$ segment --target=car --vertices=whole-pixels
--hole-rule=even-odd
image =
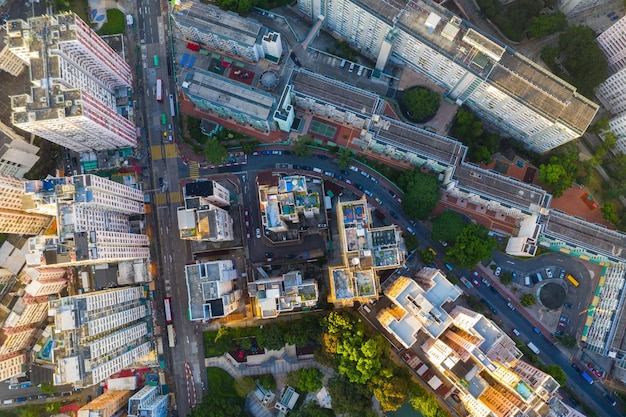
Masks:
[[[396,201],[400,204],[402,204],[402,200],[399,196],[397,199],[396,197]]]
[[[67,392],[64,392],[60,395],[63,397],[67,397],[71,396],[72,393],[69,391],[65,391]]]
[[[355,172],[358,172],[359,171],[358,167],[357,167],[353,165],[352,165],[348,168],[351,170]]]
[[[251,238],[251,233],[249,229],[246,232],[246,236],[247,240],[250,240]]]
[[[290,254],[286,255],[286,258],[291,259],[297,258],[295,257],[298,255],[294,254]]]
[[[514,306],[513,306],[511,302],[507,302],[507,307],[513,311],[515,311],[516,310]]]
[[[609,17],[609,18],[615,15],[615,12],[613,11],[609,13],[608,12],[607,17]]]
[[[489,310],[494,314],[497,315],[498,313],[496,309],[492,306],[489,306]]]
[[[617,403],[616,403],[615,399],[608,394],[604,394],[603,397],[611,406],[616,406]]]
[[[545,270],[548,277],[549,278],[553,278],[553,274],[551,269],[550,268],[546,268]]]
[[[10,384],[9,386],[9,390],[16,390],[20,388],[19,384]]]
[[[163,131],[163,136],[166,137],[167,137],[167,132],[165,131]]]
[[[351,174],[350,173],[348,170],[343,169],[339,172],[341,172],[341,174],[346,175],[346,176]]]
[[[397,213],[393,212],[395,211],[390,211],[390,215],[395,219],[398,219],[398,217]]]
[[[250,226],[249,221],[247,218],[245,221],[245,226],[248,227]]]
[[[272,155],[272,151],[268,150],[264,150],[260,153],[263,155]]]
[[[292,164],[292,168],[296,170],[300,170],[301,168],[301,166],[299,165],[294,164],[293,166]]]
[[[495,275],[498,276],[500,275],[502,270],[500,266],[498,266],[495,270]]]
[[[333,173],[329,171],[325,171],[324,173],[325,175],[330,177],[333,178],[335,176],[334,173]]]
[[[577,400],[573,397],[570,397],[570,402],[575,406],[577,406],[579,404]]]
[[[364,189],[364,193],[370,197],[374,196],[372,195],[374,194],[370,191],[366,189],[365,191]]]
[[[354,69],[355,65],[355,63],[351,63],[349,68],[349,72],[352,73]]]
[[[429,246],[428,251],[435,256],[437,256],[437,252],[431,247],[430,248]]]
[[[533,327],[533,331],[537,334],[540,335],[542,334],[540,329],[536,328],[538,327]]]
[[[265,262],[271,262],[275,259],[271,257],[270,257],[266,257],[265,260]]]
[[[568,303],[566,303],[565,302],[564,307],[570,309],[572,308],[572,305]]]
[[[368,174],[366,171],[360,171],[361,175],[362,175],[366,178],[370,178],[369,172]]]
[[[261,154],[257,151],[254,151],[252,154],[252,156],[258,156]]]
[[[272,155],[282,155],[282,151],[278,150],[274,150],[273,152],[272,150]]]
[[[255,234],[257,239],[261,238],[261,233],[260,228],[256,228]]]
[[[515,328],[513,329],[512,330],[513,334],[516,336],[520,336],[520,332]]]
[[[610,19],[612,21],[614,21],[618,19],[620,17],[616,15],[613,16],[611,16]]]
[[[33,400],[37,400],[37,395],[30,395],[32,396],[28,396],[28,400],[32,401]]]
[[[341,63],[340,64],[340,68],[344,68],[346,64],[346,59],[342,59]]]
[[[168,131],[171,132],[172,132],[172,124],[168,124]]]
[[[357,71],[357,76],[361,76],[363,72],[363,69],[365,69],[361,66],[360,65],[358,72]]]
[[[59,396],[59,394],[57,393],[54,393],[50,394],[51,399],[52,398],[55,398]]]
[[[480,283],[477,279],[473,279],[472,281],[473,283],[476,287],[480,287]]]
[[[579,373],[580,371],[581,373],[581,369],[576,365],[578,364],[572,363],[571,365],[574,370]]]
[[[349,179],[345,179],[346,184],[353,185],[353,182]]]
[[[46,394],[40,394],[36,397],[39,399],[44,399],[48,398],[48,395]]]
[[[380,205],[384,204],[383,203],[383,202],[379,197],[375,197],[375,201]]]
[[[273,253],[271,252],[265,252],[265,257],[273,257]]]
[[[283,150],[282,153],[284,155],[290,155],[293,153],[289,150]]]
[[[562,268],[560,272],[559,277],[560,279],[564,279],[566,275],[566,269]]]
[[[565,317],[566,316],[561,316],[559,319],[560,322],[567,323],[570,321],[569,318]]]
[[[472,270],[472,272],[473,276],[478,277],[480,277],[480,275],[476,270]]]
[[[416,233],[411,227],[407,227],[406,229],[411,235],[415,235]]]
[[[389,189],[388,188],[388,193],[390,194],[392,198],[395,198],[396,196],[395,192],[393,190]]]
[[[364,189],[362,185],[355,183],[354,184],[354,185],[358,190],[363,191]]]
[[[318,158],[322,160],[327,160],[328,158],[328,156],[322,154],[318,154],[316,155],[317,157]]]
[[[160,187],[163,187],[164,185],[164,181],[162,177],[159,177],[158,182]]]
[[[447,247],[448,245],[448,243],[447,242],[442,240],[443,241],[439,241],[439,242],[443,247]]]
[[[490,287],[491,285],[484,277],[482,279],[481,277],[481,281],[486,287]]]
[[[302,166],[302,169],[306,171],[312,171],[313,169],[312,167],[308,166]]]
[[[374,183],[376,184],[379,183],[379,180],[373,176],[370,176],[370,180]]]
[[[7,400],[3,400],[3,404],[8,405],[13,403],[15,401],[12,399],[5,399]]]
[[[336,179],[340,181],[343,181],[344,179],[345,178],[341,175],[337,174],[334,175],[335,179]]]

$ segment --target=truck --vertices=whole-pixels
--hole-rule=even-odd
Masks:
[[[530,341],[527,345],[530,350],[535,354],[538,355],[540,354],[540,350],[531,342]]]
[[[583,379],[590,385],[594,383],[593,379],[584,371],[583,370],[580,374]]]
[[[157,337],[156,341],[157,343],[157,354],[162,355],[163,353],[163,342],[162,337]]]

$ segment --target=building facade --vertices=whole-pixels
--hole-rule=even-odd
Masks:
[[[0,174],[0,199],[2,202],[2,207],[0,207],[0,232],[24,235],[36,235],[42,233],[48,229],[55,219],[47,214],[27,213],[23,204],[23,200],[25,195],[25,181],[5,174]]]
[[[131,70],[129,65],[84,22],[74,12],[53,16],[43,16],[20,20],[8,21],[7,26],[11,51],[29,63],[32,86],[30,93],[11,97],[12,119],[13,125],[53,142],[78,152],[84,152],[136,146],[135,125],[116,111],[116,96],[119,90],[131,88]]]
[[[607,59],[609,75],[613,75],[626,67],[626,42],[623,35],[626,28],[626,18],[621,18],[599,35],[596,39],[599,47],[603,52]]]
[[[24,353],[14,353],[12,354],[0,356],[0,381],[4,381],[11,378],[19,376],[25,373],[25,369],[27,364],[27,355]]]
[[[446,96],[460,104],[467,105],[484,119],[536,152],[545,152],[583,135],[598,109],[597,105],[576,92],[575,88],[508,47],[491,39],[465,24],[463,20],[433,2],[418,0],[402,0],[391,3],[382,3],[376,0],[299,0],[299,9],[313,21],[318,19],[316,12],[328,17],[325,21],[326,27],[333,35],[345,40],[369,57],[377,60],[376,68],[383,71],[389,60],[407,64],[446,89]]]
[[[152,352],[152,345],[147,336],[150,332],[148,326],[148,311],[146,295],[141,287],[124,287],[115,289],[100,291],[57,299],[50,301],[49,315],[54,318],[56,347],[52,353],[56,367],[53,381],[55,385],[72,384],[76,387],[85,387],[100,383],[113,374],[131,365],[144,356]]]
[[[103,417],[112,417],[117,415],[120,410],[125,409],[132,395],[132,391],[125,390],[123,391],[109,391],[97,397],[87,404],[79,409],[77,417],[90,417],[94,416]]]
[[[40,148],[27,142],[25,139],[18,135],[9,127],[0,122],[0,174],[6,175],[18,178],[22,178],[33,166],[39,159],[38,153]]]
[[[46,269],[38,268],[26,268],[20,275],[20,279],[27,284],[25,288],[25,292],[33,297],[58,294],[67,286],[66,274],[66,269],[60,268],[50,268]]]
[[[57,219],[57,236],[39,236],[31,239],[30,246],[29,266],[52,267],[92,264],[149,258],[148,237],[144,234],[132,233],[129,216],[146,214],[143,191],[94,175],[79,175],[72,177],[50,178],[43,180],[26,181],[25,187],[27,198],[26,203],[30,211],[54,215]]]
[[[159,388],[156,386],[150,386],[146,385],[131,397],[128,402],[128,417],[166,417],[168,408],[169,400],[168,395],[159,395]]]

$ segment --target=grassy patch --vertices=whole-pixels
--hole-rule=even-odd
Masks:
[[[88,15],[88,0],[54,0],[53,3],[55,8],[58,12],[71,11],[75,12],[82,20],[88,24],[90,24],[90,19]]]
[[[107,22],[102,25],[101,29],[97,33],[102,36],[107,35],[118,34],[122,34],[126,32],[125,18],[124,13],[117,9],[106,9],[107,18]]]
[[[218,332],[216,331],[210,331],[204,333],[205,357],[216,357],[222,355],[227,352],[219,348],[214,342],[216,336]],[[252,327],[241,327],[231,328],[232,334],[232,339],[234,340],[242,338],[254,337],[258,336],[261,332],[260,328],[256,326]]]
[[[227,399],[240,399],[235,390],[235,380],[230,374],[221,368],[213,367],[209,367],[207,370],[207,375],[209,387],[208,392],[219,397]]]

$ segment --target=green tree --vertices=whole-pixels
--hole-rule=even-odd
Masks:
[[[235,381],[235,390],[238,395],[243,398],[250,393],[255,390],[256,386],[254,378],[247,376],[239,378]]]
[[[286,326],[285,331],[284,337],[285,343],[299,347],[306,346],[309,341],[308,329],[300,325],[296,326]]]
[[[284,324],[280,322],[264,325],[261,333],[257,336],[257,340],[261,346],[267,349],[272,350],[279,350],[285,346],[285,337]]]
[[[572,183],[572,177],[563,165],[559,163],[540,164],[539,180],[548,187],[550,187],[554,196],[558,197],[562,196],[564,191],[570,187]]]
[[[408,112],[412,118],[421,123],[428,121],[436,114],[440,106],[441,98],[439,94],[434,91],[424,87],[414,87],[403,92],[401,100],[406,107]]]
[[[58,402],[53,402],[51,403],[47,403],[45,408],[48,413],[55,414],[59,414],[60,409],[62,404]]]
[[[590,125],[588,129],[587,130],[589,133],[598,134],[602,133],[609,130],[610,128],[609,122],[609,118],[605,116],[600,118]]]
[[[467,109],[461,108],[457,112],[453,126],[450,132],[451,136],[455,137],[464,143],[471,141],[481,136],[484,133],[482,121],[475,116],[474,113]]]
[[[536,301],[534,296],[531,294],[523,294],[520,298],[520,302],[522,306],[527,307],[529,307],[535,304]]]
[[[394,411],[401,407],[408,399],[412,389],[413,384],[410,375],[406,369],[398,367],[397,369],[386,368],[382,370],[378,376],[371,381],[374,387],[373,391],[374,395],[379,402],[383,412],[390,411]]]
[[[293,417],[335,417],[335,413],[329,409],[320,407],[319,405],[312,401],[304,404],[296,410],[290,411],[289,415]]]
[[[242,151],[246,154],[248,155],[252,154],[260,143],[260,141],[256,140],[245,140],[245,139],[240,141],[240,146],[242,147]]]
[[[550,14],[540,15],[532,19],[528,27],[528,32],[531,38],[540,38],[566,29],[568,25],[567,19],[565,15],[561,13],[554,13]]]
[[[276,386],[276,381],[273,375],[271,374],[263,374],[258,377],[259,382],[264,388],[272,391],[276,389],[277,385]]]
[[[244,417],[245,413],[240,405],[234,402],[229,401],[216,395],[212,395],[203,397],[201,404],[187,415],[190,417]]]
[[[417,395],[412,397],[409,401],[412,407],[424,417],[446,417],[447,413],[441,408],[436,399],[433,395],[432,395],[425,392],[421,395]]]
[[[300,135],[297,139],[292,142],[293,150],[294,155],[302,157],[306,157],[312,155],[312,151],[309,146],[313,144],[313,137],[309,135]]]
[[[227,352],[228,350],[233,348],[233,335],[232,330],[228,327],[222,325],[218,330],[214,340],[215,348],[222,352]]]
[[[606,202],[606,203],[602,205],[600,209],[603,215],[603,218],[607,221],[613,224],[616,224],[619,220],[617,213],[613,204],[609,202]]]
[[[328,385],[329,393],[332,399],[332,404],[334,412],[338,414],[348,414],[357,416],[371,408],[371,400],[372,394],[366,385],[361,384],[351,383],[345,376],[338,376],[329,380]]]
[[[447,248],[446,256],[460,266],[467,268],[472,268],[477,264],[491,257],[493,251],[497,246],[497,242],[493,237],[488,235],[489,230],[481,225],[472,224],[465,226],[461,233],[457,238],[454,246]]]
[[[419,252],[420,258],[424,264],[430,264],[434,262],[435,260],[435,255],[430,252],[431,251],[426,250],[422,250],[420,251]]]
[[[466,224],[465,219],[461,215],[456,212],[450,211],[443,211],[432,223],[432,238],[437,241],[446,241],[452,244],[461,233]]]
[[[399,186],[405,191],[405,197],[402,204],[404,212],[408,214],[414,219],[421,220],[426,219],[435,208],[437,203],[440,199],[439,188],[439,180],[434,176],[422,173],[417,169],[410,171],[405,171],[398,180]]]
[[[569,27],[559,36],[559,49],[563,58],[562,63],[572,78],[571,82],[579,89],[581,93],[587,97],[593,97],[593,89],[606,80],[608,66],[606,58],[595,40],[596,36],[595,32],[587,26],[579,25]]]
[[[39,417],[46,414],[45,412],[46,408],[45,405],[37,404],[29,404],[16,409],[18,417]]]
[[[216,138],[210,138],[207,142],[204,150],[204,154],[207,160],[208,161],[214,164],[220,164],[226,161],[228,154],[226,148],[220,144]]]
[[[297,389],[302,392],[316,392],[323,387],[322,381],[323,375],[319,369],[315,368],[303,368],[298,370],[290,372],[288,375],[288,384],[295,387]]]
[[[248,12],[252,8],[253,4],[253,0],[216,0],[215,3],[217,6],[224,10],[237,12],[235,13],[239,14],[244,14]]]
[[[553,377],[561,386],[566,386],[567,376],[562,367],[558,365],[553,364],[545,367],[544,371]]]
[[[51,382],[42,382],[41,385],[40,389],[43,394],[50,394],[54,393],[55,389],[54,388],[54,384]]]
[[[566,347],[572,347],[576,346],[577,342],[576,338],[574,336],[568,335],[554,335],[555,339],[560,342],[560,343]]]
[[[500,281],[503,285],[510,285],[513,281],[513,276],[511,272],[507,271],[503,271],[500,275],[499,277]]]
[[[249,350],[252,346],[252,341],[250,337],[243,337],[238,340],[239,344],[240,347],[245,350]]]
[[[404,240],[407,251],[410,252],[419,247],[419,243],[417,239],[414,235],[408,233],[404,235]]]
[[[351,150],[346,148],[342,148],[339,150],[338,157],[338,161],[337,163],[340,168],[346,168],[351,164],[353,155]]]

